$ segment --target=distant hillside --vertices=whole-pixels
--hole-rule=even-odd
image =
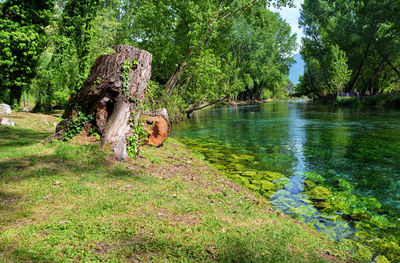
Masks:
[[[295,62],[292,66],[289,73],[289,79],[291,80],[293,84],[297,85],[299,82],[299,76],[302,76],[304,72],[304,62],[299,52],[294,56]]]

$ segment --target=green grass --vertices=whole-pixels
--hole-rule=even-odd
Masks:
[[[304,262],[349,261],[348,255],[334,243],[304,225],[273,211],[266,200],[226,179],[199,157],[171,138],[160,148],[144,147],[141,157],[126,164],[113,162],[94,144],[74,145],[66,143],[39,144],[50,133],[20,128],[0,128],[0,262],[196,262]]]

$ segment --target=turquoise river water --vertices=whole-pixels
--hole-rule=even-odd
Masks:
[[[276,209],[288,214],[339,241],[344,239],[355,240],[369,248],[372,254],[384,254],[393,260],[397,260],[396,253],[400,254],[399,242],[400,232],[400,128],[400,111],[390,110],[346,108],[338,108],[314,105],[304,102],[278,102],[253,105],[244,105],[234,108],[228,106],[196,112],[191,120],[173,127],[171,135],[184,143],[190,148],[203,154],[207,160],[232,179],[268,198]],[[391,247],[386,245],[394,242]]]

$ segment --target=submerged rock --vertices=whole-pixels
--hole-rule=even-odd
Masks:
[[[236,170],[241,171],[245,170],[245,166],[241,164],[237,164],[237,162],[234,166]]]
[[[318,186],[314,188],[308,193],[310,198],[310,199],[315,200],[325,200],[331,197],[332,195],[330,191],[326,188],[322,186]]]
[[[269,191],[273,189],[274,189],[275,185],[272,183],[268,181],[263,180],[262,182],[261,180],[261,189],[264,191]]]
[[[390,262],[386,257],[382,255],[378,255],[375,259],[374,262],[377,263],[390,263]]]
[[[332,207],[333,206],[329,203],[325,202],[314,202],[314,206],[319,209],[331,209]]]
[[[285,177],[283,174],[276,172],[268,171],[264,171],[263,173],[264,177],[270,181],[274,181],[282,178]]]
[[[304,182],[307,188],[310,189],[314,189],[312,188],[316,187],[316,184],[310,180],[306,179]]]

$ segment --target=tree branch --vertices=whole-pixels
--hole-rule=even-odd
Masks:
[[[229,95],[225,95],[227,96],[222,97],[209,102],[199,103],[192,105],[185,110],[185,113],[190,114],[194,111],[202,109],[208,106],[210,106],[224,100],[228,98]]]

